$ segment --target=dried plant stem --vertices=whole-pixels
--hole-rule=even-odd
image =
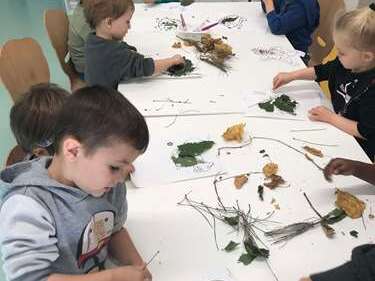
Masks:
[[[237,146],[231,146],[219,147],[218,150],[218,156],[220,156],[220,152],[223,150],[232,149],[239,149],[247,146],[251,144],[253,139],[266,140],[277,142],[295,151],[296,152],[301,154],[305,156],[306,159],[314,164],[319,170],[323,171],[323,168],[318,165],[315,161],[302,151],[301,151],[294,147],[278,139],[267,137],[261,137],[253,136],[255,137],[250,137],[250,141],[241,145]]]
[[[149,260],[146,264],[147,267],[153,260],[160,252],[159,249]]]
[[[323,218],[322,216],[315,208],[312,204],[308,197],[306,193],[304,192],[303,194],[308,203],[312,209],[319,217],[320,218],[322,219]]]
[[[314,145],[322,146],[331,147],[336,147],[339,145],[335,144],[324,144],[312,142],[301,139],[300,139],[293,137],[292,139],[296,141],[298,141]]]
[[[314,129],[293,129],[289,131],[292,132],[300,132],[315,131],[322,131],[327,129],[325,128],[316,128]]]

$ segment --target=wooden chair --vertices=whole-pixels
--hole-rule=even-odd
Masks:
[[[18,97],[25,93],[32,85],[40,83],[45,83],[50,81],[50,74],[47,61],[39,44],[33,38],[20,39],[10,40],[5,43],[1,50],[0,57],[0,76],[3,83],[12,97],[13,101],[17,101]]]
[[[9,166],[22,161],[24,160],[27,154],[24,151],[19,145],[14,146],[8,155],[6,162],[6,166]]]
[[[311,59],[309,65],[311,66],[322,63],[323,59],[328,56],[334,46],[333,38],[332,33],[335,16],[338,11],[345,9],[345,5],[344,0],[319,0],[320,8],[320,23],[317,29],[313,34],[313,41],[310,47],[309,51],[311,55]]]
[[[64,10],[45,10],[44,13],[44,23],[51,43],[56,52],[59,61],[62,68],[64,72],[69,78],[72,92],[77,89],[84,87],[85,83],[79,77],[79,75],[75,69],[71,60],[66,61],[66,57],[68,53],[68,35],[69,23],[68,18]]]

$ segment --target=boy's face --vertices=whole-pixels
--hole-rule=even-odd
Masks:
[[[111,21],[110,28],[110,33],[112,37],[113,40],[122,40],[126,35],[128,31],[131,27],[131,23],[130,23],[134,10],[132,9],[128,9],[128,11],[127,11],[118,18],[114,20]]]
[[[337,50],[337,55],[340,61],[345,68],[356,72],[365,71],[368,66],[370,62],[368,61],[366,52],[358,50],[351,46],[347,37],[343,34],[339,32],[335,32],[333,38],[334,38],[335,46]]]
[[[133,162],[140,154],[140,152],[125,142],[112,142],[111,145],[97,148],[91,155],[85,155],[84,148],[78,150],[75,157],[71,173],[71,178],[75,185],[92,196],[99,197],[108,192],[119,183],[123,183],[130,173],[134,171]]]

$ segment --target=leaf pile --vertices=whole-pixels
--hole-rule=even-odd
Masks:
[[[184,63],[176,65],[171,66],[167,71],[168,75],[176,77],[184,76],[189,74],[195,70],[195,68],[192,63],[191,60],[187,59],[184,57],[183,56],[184,62]]]
[[[208,150],[214,145],[214,141],[200,141],[202,142],[187,143],[181,144],[183,145],[178,145],[178,157],[173,156],[171,157],[174,163],[177,165],[184,167],[188,167],[193,166],[199,163],[203,162],[195,157],[200,155],[204,152]]]
[[[269,101],[261,103],[258,103],[259,108],[260,108],[268,112],[274,112],[275,108],[275,107],[282,111],[289,113],[293,115],[296,115],[295,110],[298,103],[297,101],[293,100],[288,96],[284,94],[282,95],[277,97],[269,100]]]

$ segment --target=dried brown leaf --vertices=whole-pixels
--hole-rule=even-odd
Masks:
[[[241,123],[232,126],[228,128],[227,129],[222,136],[226,141],[230,141],[234,140],[240,142],[243,140],[244,131],[245,123]]]
[[[276,175],[278,171],[278,165],[275,163],[272,162],[267,164],[263,167],[263,174],[267,177],[271,177],[272,175]]]
[[[366,204],[361,200],[357,198],[353,195],[347,192],[339,191],[341,190],[337,189],[336,194],[336,205],[340,208],[344,210],[347,215],[353,219],[361,217],[366,207]]]
[[[181,42],[175,42],[172,46],[172,48],[181,48],[182,46]]]
[[[244,184],[248,181],[248,177],[245,175],[239,175],[241,176],[236,176],[234,180],[234,184],[237,189],[241,189]]]
[[[264,186],[269,187],[267,188],[273,189],[285,183],[285,181],[281,176],[277,175],[272,175],[266,179],[271,180],[268,182],[264,182]]]
[[[322,151],[315,148],[308,146],[303,146],[303,149],[309,153],[316,156],[321,158],[323,157],[323,153],[321,152]]]

